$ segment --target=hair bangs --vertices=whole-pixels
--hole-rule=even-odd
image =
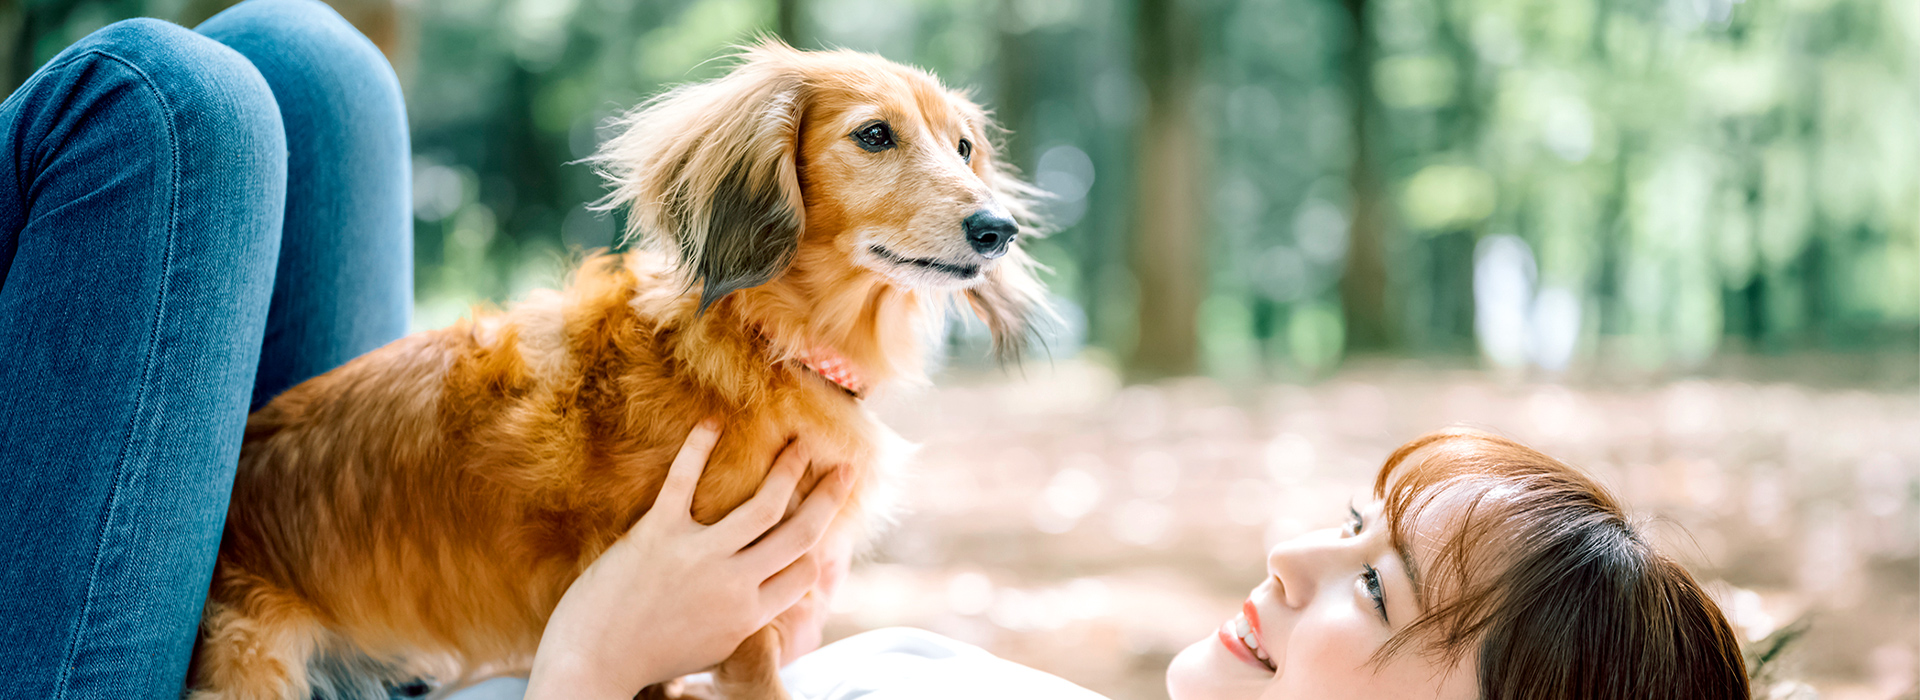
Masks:
[[[1448,663],[1459,661],[1485,635],[1503,609],[1519,602],[1512,574],[1522,569],[1542,573],[1566,569],[1573,563],[1558,555],[1541,561],[1541,552],[1559,550],[1553,545],[1579,533],[1609,525],[1631,534],[1619,505],[1604,489],[1573,467],[1506,438],[1477,430],[1456,428],[1429,433],[1400,447],[1385,461],[1375,480],[1374,493],[1381,501],[1394,546],[1404,550],[1422,524],[1443,526],[1448,530],[1432,561],[1425,562],[1418,583],[1430,608],[1383,646],[1375,661],[1382,661],[1414,645]],[[1422,523],[1438,502],[1454,507],[1445,523]]]

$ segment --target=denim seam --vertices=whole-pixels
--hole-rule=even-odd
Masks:
[[[115,461],[113,485],[109,493],[105,510],[101,517],[100,537],[95,546],[88,577],[87,592],[73,627],[73,636],[63,657],[60,674],[53,688],[55,698],[64,698],[84,631],[88,623],[94,600],[105,543],[120,502],[121,489],[127,478],[126,465],[149,393],[170,284],[172,258],[174,253],[180,177],[179,138],[174,124],[175,114],[164,92],[148,74],[128,60],[99,49],[94,49],[73,58],[96,55],[121,65],[136,75],[159,103],[169,145],[171,187],[167,204],[166,234],[155,306],[156,311],[148,336],[149,345],[142,362],[141,382],[120,452]]]

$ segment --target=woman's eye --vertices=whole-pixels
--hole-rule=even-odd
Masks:
[[[877,122],[858,129],[853,135],[857,142],[866,150],[870,152],[876,152],[890,148],[896,145],[889,126],[883,122]]]
[[[1350,517],[1343,529],[1343,535],[1348,536],[1356,536],[1362,532],[1364,528],[1364,519],[1358,511],[1350,505],[1349,509],[1350,513]]]
[[[963,162],[970,163],[973,150],[973,145],[969,140],[963,139],[958,143],[958,153],[963,158]]]
[[[1378,570],[1370,565],[1366,565],[1361,576],[1369,597],[1373,602],[1382,620],[1390,624],[1384,602],[1384,588]]]

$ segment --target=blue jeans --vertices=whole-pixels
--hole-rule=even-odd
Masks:
[[[0,698],[175,698],[180,693],[219,542],[246,415],[278,392],[404,334],[411,295],[410,173],[404,108],[395,74],[375,47],[331,10],[315,0],[248,0],[191,31],[154,19],[122,21],[94,33],[49,61],[0,107],[0,359],[0,617]]]

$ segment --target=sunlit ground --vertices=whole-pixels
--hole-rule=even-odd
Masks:
[[[914,625],[956,637],[1122,700],[1163,698],[1162,671],[1174,653],[1227,619],[1262,576],[1266,544],[1339,521],[1349,498],[1364,497],[1374,471],[1393,446],[1426,431],[1457,422],[1495,430],[1592,471],[1654,525],[1665,547],[1717,588],[1741,632],[1756,638],[1807,614],[1814,624],[1782,670],[1806,686],[1780,686],[1773,698],[1889,699],[1913,693],[1920,652],[1920,402],[1907,370],[1897,382],[1786,383],[1771,381],[1600,382],[1572,387],[1406,364],[1365,364],[1319,384],[1225,386],[1205,379],[1123,388],[1111,372],[1092,362],[1060,361],[1025,366],[1024,377],[995,372],[943,377],[938,388],[878,398],[875,407],[898,432],[924,445],[905,490],[911,508],[871,560],[856,564],[829,628],[830,639],[879,626]]]

